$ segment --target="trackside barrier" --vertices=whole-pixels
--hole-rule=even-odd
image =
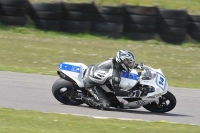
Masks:
[[[87,33],[96,35],[101,35],[106,36],[112,38],[116,38],[125,37],[129,39],[136,40],[144,40],[155,39],[157,34],[161,40],[168,43],[176,44],[180,44],[186,40],[186,36],[188,35],[195,40],[200,41],[200,16],[196,15],[189,15],[186,10],[176,10],[162,9],[155,7],[133,6],[128,5],[114,6],[100,6],[93,3],[69,3],[65,2],[43,3],[31,3],[27,0],[0,0],[0,20],[4,25],[25,26],[28,22],[28,17],[32,20],[37,28],[44,30],[49,30],[66,32],[73,33]]]
[[[26,10],[26,6],[28,1],[26,0],[20,0],[16,1],[12,0],[0,0],[0,19],[1,23],[2,23],[6,25],[10,25],[23,26],[27,23]]]

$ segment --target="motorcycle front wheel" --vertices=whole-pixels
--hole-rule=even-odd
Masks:
[[[64,79],[60,78],[61,79],[56,80],[53,85],[52,88],[52,92],[55,98],[60,102],[67,105],[78,105],[83,104],[82,100],[77,96],[77,91],[76,86],[75,86],[70,82]]]
[[[176,99],[174,95],[170,92],[168,91],[166,94],[162,95],[163,96],[159,98],[159,102],[158,104],[155,102],[153,102],[149,104],[143,106],[144,108],[152,112],[163,113],[171,111],[176,105]]]

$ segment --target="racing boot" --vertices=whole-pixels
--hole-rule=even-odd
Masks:
[[[97,108],[99,108],[101,106],[100,103],[99,103],[94,99],[96,98],[93,98],[85,96],[81,96],[81,100],[85,103],[92,107]]]
[[[91,88],[91,87],[89,88],[84,88],[93,96],[91,97],[83,96],[81,97],[82,101],[89,105],[90,106],[101,110],[108,109],[110,105],[111,104],[107,101],[105,101],[105,98],[103,96],[103,92],[100,90],[98,90],[98,92],[96,87]]]

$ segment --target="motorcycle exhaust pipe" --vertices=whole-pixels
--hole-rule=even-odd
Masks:
[[[123,107],[126,107],[134,109],[134,108],[138,108],[142,106],[146,105],[152,102],[154,102],[158,99],[156,98],[142,98],[141,100],[137,100],[135,101],[129,102],[126,100],[122,98],[118,97],[116,98],[120,101],[119,102],[123,104]]]
[[[136,101],[132,102],[127,103],[129,104],[124,104],[124,107],[127,107],[132,109],[141,107],[142,106],[137,104],[139,103]]]

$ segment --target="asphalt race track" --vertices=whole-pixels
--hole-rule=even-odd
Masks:
[[[58,79],[58,76],[49,76],[33,74],[26,74],[22,73],[8,72],[0,71],[0,107],[5,107],[19,109],[24,109],[40,111],[45,112],[50,112],[72,114],[89,115],[93,116],[104,117],[120,118],[131,119],[139,119],[151,121],[161,121],[163,120],[171,122],[186,123],[195,124],[200,125],[200,90],[196,89],[176,88],[170,87],[169,90],[176,96],[177,100],[177,105],[174,110],[167,113],[159,114],[161,113],[152,113],[142,108],[131,110],[121,110],[112,108],[107,111],[103,111],[95,109],[90,108],[86,105],[76,106],[72,106],[64,105],[58,102],[53,96],[51,91],[51,87],[54,81]]]

